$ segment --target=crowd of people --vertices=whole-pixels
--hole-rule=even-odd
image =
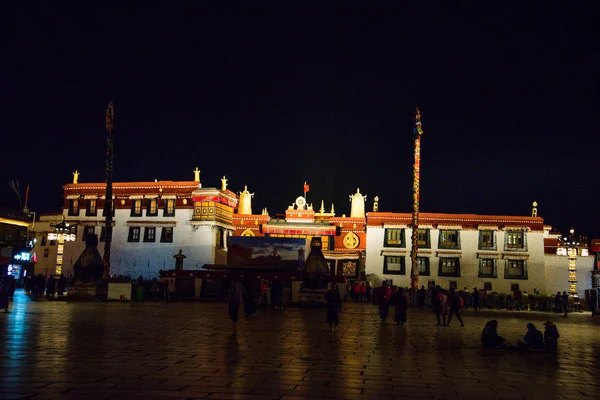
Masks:
[[[558,348],[558,340],[560,335],[556,326],[553,322],[549,321],[544,323],[545,329],[544,333],[537,329],[533,323],[527,323],[527,331],[522,341],[517,341],[516,346],[509,346],[504,338],[498,334],[498,320],[491,320],[486,323],[481,336],[482,345],[486,348],[505,348],[535,352],[550,351],[556,351]]]
[[[36,275],[29,275],[24,278],[24,289],[26,294],[29,295],[31,299],[38,299],[44,297],[48,299],[56,299],[54,298],[62,299],[67,288],[67,278],[61,273],[57,278],[52,274],[45,276],[41,273]]]

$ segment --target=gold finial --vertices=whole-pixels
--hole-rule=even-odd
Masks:
[[[373,210],[374,212],[378,212],[378,206],[379,198],[380,197],[376,196],[374,198]]]
[[[533,205],[532,212],[532,217],[537,217],[538,213],[537,207],[538,205],[537,201],[534,201],[532,205]]]
[[[416,108],[415,119],[415,126],[413,134],[414,134],[415,138],[421,136],[423,133],[421,119],[420,111],[418,107]]]
[[[195,175],[195,177],[194,181],[200,183],[200,171],[197,166],[196,169],[193,171]]]
[[[332,202],[331,211],[330,213],[333,215],[331,216],[335,216],[334,204]]]
[[[226,191],[227,189],[227,184],[228,180],[226,179],[225,175],[221,178],[222,186],[222,191]]]
[[[73,172],[73,182],[71,183],[75,184],[78,184],[78,180],[80,173],[76,170],[77,171]]]
[[[321,206],[319,211],[322,215],[325,211],[324,206],[324,200],[322,200]]]

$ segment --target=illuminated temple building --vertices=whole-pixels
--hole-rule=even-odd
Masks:
[[[204,270],[203,266],[226,265],[229,245],[235,237],[300,239],[303,247],[298,253],[298,259],[309,256],[311,239],[320,238],[322,251],[329,273],[351,279],[362,279],[371,274],[400,286],[410,286],[411,252],[411,213],[379,212],[377,196],[372,204],[372,211],[366,212],[366,198],[358,189],[350,196],[351,206],[349,215],[336,216],[333,204],[327,212],[323,201],[316,211],[304,195],[292,200],[282,214],[270,215],[265,208],[253,213],[252,194],[247,187],[236,193],[228,188],[227,178],[223,177],[219,187],[204,187],[200,181],[200,173],[196,168],[194,181],[118,182],[113,184],[114,217],[111,262],[111,274],[146,278],[157,277],[159,270],[173,270],[175,256],[180,250],[185,256],[183,269],[187,271]],[[569,290],[570,280],[580,295],[591,286],[592,257],[585,252],[576,255],[576,271],[569,271],[567,257],[561,256],[559,238],[539,216],[505,216],[462,214],[419,213],[418,240],[419,285],[464,288],[477,287],[504,293],[514,290],[547,293]],[[87,235],[98,235],[98,252],[103,253],[105,183],[81,183],[75,178],[74,182],[64,186],[64,205],[62,215],[47,216],[38,223],[38,236],[48,234],[61,221],[73,229],[73,241],[66,242],[61,250],[61,272],[66,275],[73,273],[73,266],[84,249]],[[35,248],[39,261],[35,272],[44,273],[56,265],[56,250],[47,250],[53,246],[48,240],[38,240]]]

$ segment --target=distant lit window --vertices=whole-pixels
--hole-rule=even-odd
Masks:
[[[430,261],[429,257],[418,257],[417,260],[418,260],[419,274],[419,275],[424,276],[429,276],[430,274]]]
[[[164,243],[172,243],[173,241],[173,228],[171,227],[163,227],[162,229],[160,241]]]
[[[405,256],[384,256],[384,267],[383,274],[393,274],[404,275],[406,274],[405,265]]]
[[[505,265],[505,279],[527,279],[527,275],[526,262],[525,260],[517,260],[507,259]]]
[[[525,242],[524,238],[525,232],[521,231],[507,231],[505,235],[506,237],[506,249],[525,249]]]
[[[95,199],[90,199],[87,201],[87,205],[86,216],[96,216],[97,214],[97,200]]]
[[[148,202],[147,207],[147,211],[146,215],[149,216],[157,216],[158,214],[158,209],[157,200],[155,199],[149,199]]]
[[[68,215],[71,216],[78,216],[79,214],[79,199],[71,199],[70,201]]]
[[[460,262],[459,258],[439,258],[439,267],[438,276],[460,276]]]
[[[166,199],[165,201],[164,216],[166,217],[170,217],[175,216],[175,200],[173,199]]]
[[[156,230],[156,228],[154,227],[146,227],[144,233],[144,242],[155,242]]]
[[[129,229],[128,242],[139,242],[140,240],[140,227],[130,227]]]
[[[132,201],[131,216],[142,216],[142,203],[141,199],[134,199]]]
[[[496,277],[496,266],[495,264],[496,260],[492,258],[481,258],[483,259],[479,259],[479,272],[478,277]]]
[[[479,232],[479,248],[482,249],[490,249],[495,248],[494,233],[496,233],[492,230],[482,230],[480,231]]]
[[[446,249],[455,249],[460,248],[459,243],[459,230],[440,230],[439,243],[439,248]]]
[[[429,248],[431,247],[430,238],[430,229],[418,229],[417,232],[417,238],[418,248]]]
[[[389,247],[405,247],[405,229],[385,229],[385,235],[384,246]]]

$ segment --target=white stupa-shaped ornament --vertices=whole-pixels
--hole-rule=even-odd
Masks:
[[[351,209],[350,218],[365,218],[365,203],[367,199],[367,195],[362,195],[359,188],[357,188],[357,192],[354,194],[349,196],[351,201]]]
[[[254,193],[250,193],[247,189],[246,185],[244,191],[240,192],[239,202],[238,209],[238,214],[243,215],[252,215],[251,199],[254,197]]]

